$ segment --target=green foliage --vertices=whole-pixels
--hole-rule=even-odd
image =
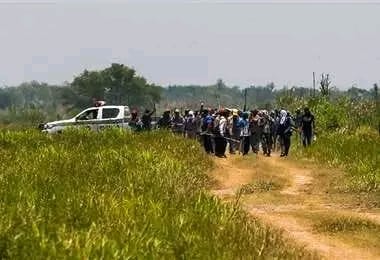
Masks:
[[[0,110],[6,111],[10,108],[23,109],[32,106],[43,111],[49,121],[73,115],[73,111],[80,111],[92,105],[92,98],[104,99],[110,104],[126,104],[140,109],[147,108],[152,108],[153,102],[157,103],[157,109],[176,108],[190,108],[197,111],[200,107],[200,101],[204,101],[206,107],[233,107],[243,109],[244,105],[244,90],[247,89],[247,109],[261,108],[270,109],[281,107],[293,111],[297,108],[308,105],[312,90],[304,87],[278,88],[272,83],[262,86],[251,86],[247,88],[240,86],[229,87],[220,79],[215,84],[207,86],[194,85],[186,86],[171,86],[163,88],[148,83],[144,77],[138,76],[133,69],[121,64],[113,64],[109,67],[99,71],[85,71],[74,79],[72,84],[65,83],[61,86],[54,86],[34,81],[25,83],[15,87],[0,88]],[[357,88],[351,88],[347,91],[341,91],[334,89],[330,89],[329,98],[333,101],[343,97],[350,101],[360,104],[373,104],[375,90],[370,91]],[[319,100],[318,96],[313,100]]]
[[[298,248],[284,242],[278,232],[271,230],[249,217],[235,205],[226,205],[206,192],[208,181],[206,173],[212,163],[196,142],[160,132],[143,133],[135,135],[118,129],[112,129],[101,133],[71,130],[59,135],[49,136],[33,131],[0,131],[0,209],[0,257],[16,259],[56,259],[62,258],[85,259],[111,258],[132,259],[140,258],[157,259],[200,259],[269,259],[310,258],[311,256]]]
[[[345,181],[348,189],[359,192],[359,191],[380,193],[380,137],[374,129],[368,127],[358,128],[355,132],[348,134],[343,134],[339,132],[324,133],[318,137],[317,141],[312,146],[307,149],[298,149],[297,152],[299,157],[314,157],[319,161],[334,167],[340,167],[346,170],[350,174],[348,180]]]
[[[337,233],[342,232],[365,231],[380,232],[380,225],[377,224],[367,219],[360,218],[351,216],[322,216],[319,220],[314,226],[315,229],[320,232]]]
[[[305,98],[288,94],[277,97],[277,107],[284,108],[293,113],[296,109],[302,109],[305,107],[309,107],[313,114],[315,115],[317,124],[316,123],[317,132],[320,133],[335,131],[340,131],[348,134],[361,126],[370,126],[376,128],[377,123],[376,114],[376,105],[374,101],[369,99],[357,99],[359,100],[351,99],[346,96],[335,98],[331,98],[320,96],[312,98]]]
[[[206,106],[216,108],[220,105],[223,107],[233,107],[243,109],[244,103],[244,90],[236,86],[234,87],[227,87],[222,80],[218,80],[215,85],[205,86],[199,86],[195,85],[185,86],[171,86],[163,89],[162,96],[161,106],[168,107],[188,108],[197,109],[199,108],[199,102],[203,100]],[[275,94],[274,89],[274,85],[273,83],[266,86],[252,86],[247,89],[247,108],[252,109],[259,107],[264,107],[265,105],[273,103]]]
[[[16,125],[26,127],[35,127],[40,123],[46,120],[47,116],[41,109],[31,107],[29,108],[20,108],[22,109],[10,108],[5,111],[0,111],[1,120],[0,123],[7,125]]]
[[[121,64],[112,63],[111,66],[100,71],[90,71],[86,70],[74,79],[71,85],[74,92],[77,96],[88,100],[89,104],[91,102],[92,98],[104,100],[111,104],[126,104],[132,106],[140,106],[145,104],[159,101],[161,88],[152,84],[148,84],[145,78],[137,75],[135,70]]]
[[[310,148],[306,149],[300,147],[295,151],[299,157],[311,157],[319,161],[334,167],[339,167],[347,171],[349,175],[347,180],[342,180],[342,184],[345,184],[349,190],[357,192],[371,192],[380,193],[380,137],[377,131],[376,106],[374,100],[366,99],[350,99],[346,97],[335,98],[317,97],[309,99],[293,99],[290,103],[292,104],[292,108],[308,106],[316,117],[316,130],[317,140]]]
[[[239,191],[240,192],[243,194],[250,194],[258,192],[267,192],[275,190],[278,190],[282,188],[282,185],[279,183],[273,180],[259,180],[252,183],[246,184],[241,187]]]

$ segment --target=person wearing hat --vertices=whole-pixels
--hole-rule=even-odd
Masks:
[[[240,138],[240,134],[241,130],[239,126],[239,122],[240,118],[238,114],[238,110],[236,109],[232,109],[231,112],[232,112],[231,115],[228,119],[228,129],[230,137],[231,138],[235,140],[239,140]],[[229,149],[231,154],[235,154],[236,152],[239,148],[239,143],[238,143],[234,141],[230,141],[229,143],[230,145]]]
[[[178,134],[183,135],[184,131],[184,123],[185,123],[183,118],[180,114],[180,113],[179,109],[175,109],[174,114],[174,115],[171,120],[171,126],[173,133],[174,133]]]

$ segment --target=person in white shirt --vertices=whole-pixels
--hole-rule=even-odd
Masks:
[[[227,142],[225,138],[227,129],[227,124],[226,113],[223,109],[219,111],[220,116],[219,117],[218,124],[214,126],[215,128],[215,155],[218,157],[226,157],[225,153],[226,151]]]

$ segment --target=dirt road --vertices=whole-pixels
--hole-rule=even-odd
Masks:
[[[243,208],[253,216],[260,219],[265,223],[284,231],[284,235],[296,243],[320,254],[322,258],[331,259],[380,259],[380,250],[377,245],[379,241],[376,224],[380,226],[380,212],[378,208],[369,208],[365,206],[358,205],[345,194],[333,191],[333,178],[342,173],[314,165],[310,163],[300,162],[287,158],[280,158],[277,154],[271,157],[253,156],[244,157],[232,155],[227,158],[215,158],[216,168],[209,174],[217,181],[212,192],[224,200],[234,200],[240,193]],[[367,220],[374,228],[375,229],[367,229]],[[338,229],[343,226],[343,230]],[[327,231],[323,231],[325,227]]]

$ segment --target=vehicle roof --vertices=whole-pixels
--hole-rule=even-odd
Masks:
[[[84,110],[90,109],[105,108],[120,108],[118,109],[122,108],[121,109],[129,106],[119,105],[103,105],[105,106],[91,107],[87,108]]]

